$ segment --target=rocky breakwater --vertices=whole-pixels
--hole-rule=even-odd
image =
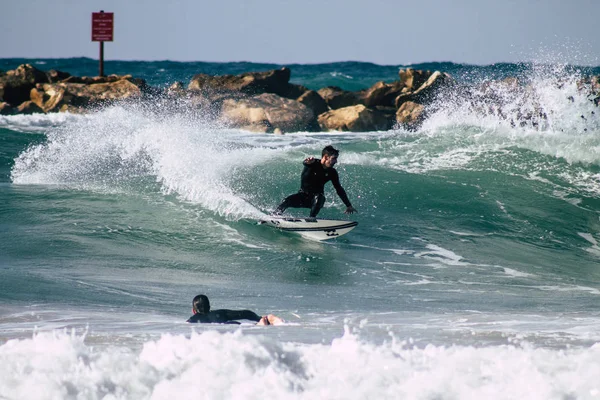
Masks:
[[[160,113],[185,112],[211,119],[222,126],[266,133],[280,133],[304,131],[345,131],[352,132],[383,131],[399,127],[410,130],[418,129],[422,122],[440,106],[473,113],[482,117],[488,115],[505,120],[514,126],[529,126],[542,129],[547,125],[549,109],[540,102],[541,97],[535,87],[510,77],[503,80],[488,80],[476,85],[459,85],[447,73],[407,69],[399,70],[398,80],[388,83],[381,81],[368,88],[358,91],[346,91],[338,87],[326,87],[315,91],[290,82],[291,72],[288,68],[259,72],[216,76],[201,74],[193,76],[189,83],[177,82],[165,89],[149,88],[145,81],[131,76],[78,77],[54,70],[43,72],[26,63],[14,70],[0,73],[0,114],[67,112],[79,113],[97,109],[101,106],[127,101],[146,102],[160,106]],[[600,103],[600,77],[581,78],[577,83],[578,90],[596,104]]]
[[[328,87],[315,91],[290,83],[291,71],[285,67],[278,70],[219,76],[200,74],[193,77],[185,90],[183,83],[175,83],[168,91],[173,96],[184,97],[196,104],[206,108],[225,126],[260,132],[272,132],[277,133],[301,131],[347,131],[356,132],[388,130],[399,124],[409,128],[416,128],[426,115],[425,108],[433,99],[438,90],[454,83],[449,74],[409,69],[399,71],[399,80],[391,83],[378,82],[370,88],[355,93],[336,87]]]
[[[289,68],[260,72],[250,72],[237,75],[214,76],[203,74],[194,75],[188,84],[177,82],[165,90],[148,87],[144,80],[134,78],[130,75],[101,77],[77,77],[57,70],[43,71],[25,63],[14,70],[0,73],[0,115],[62,112],[81,113],[96,110],[100,106],[133,99],[164,104],[165,112],[182,110],[186,112],[199,113],[216,121],[224,126],[258,132],[337,131],[381,131],[390,129],[399,124],[409,128],[417,127],[426,115],[426,107],[440,88],[448,86],[453,82],[448,74],[408,69],[400,70],[399,79],[391,83],[380,82],[362,91],[352,92],[336,87],[326,87],[315,91],[290,82],[291,72]]]
[[[140,98],[145,91],[149,89],[144,80],[134,78],[130,75],[121,76],[113,75],[105,77],[76,77],[64,72],[53,70],[44,72],[28,64],[22,64],[14,70],[0,73],[0,115],[63,112],[80,113],[114,101],[121,101],[125,99]]]

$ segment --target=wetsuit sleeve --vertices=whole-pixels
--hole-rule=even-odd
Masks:
[[[331,181],[338,195],[346,206],[346,207],[350,207],[352,206],[345,191],[341,185],[339,180],[339,176],[336,170],[331,176]]]
[[[238,320],[242,319],[249,320],[257,322],[262,318],[252,311],[248,310],[228,310],[228,314],[229,320]]]
[[[222,309],[209,312],[210,322],[217,323],[228,323],[235,320],[242,320],[244,319],[258,322],[262,318],[255,313],[249,310],[237,310]]]

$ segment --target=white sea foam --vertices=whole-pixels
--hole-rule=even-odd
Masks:
[[[416,253],[413,255],[417,258],[428,258],[438,260],[444,264],[451,265],[467,265],[467,263],[462,262],[463,257],[454,253],[454,252],[433,244],[427,244],[426,248],[430,250]]]
[[[278,343],[261,336],[247,336],[240,331],[225,334],[209,331],[187,337],[180,335],[165,335],[158,340],[146,342],[140,351],[117,346],[101,347],[87,345],[84,336],[50,333],[36,335],[31,339],[9,341],[0,346],[0,396],[7,399],[170,399],[341,399],[483,399],[534,399],[594,398],[600,395],[600,346],[567,350],[552,350],[516,344],[484,347],[458,346],[414,346],[412,340],[398,340],[392,335],[389,341],[379,345],[366,343],[347,329],[344,335],[328,344],[306,345]]]
[[[67,113],[54,113],[52,114],[36,114],[28,115],[0,116],[0,127],[9,129],[13,131],[43,133],[49,128],[60,126],[68,122],[74,122],[80,120],[89,118],[88,116],[78,115]]]
[[[505,267],[501,267],[506,275],[510,276],[511,277],[534,277],[535,275],[519,271],[517,271],[517,270]]]
[[[329,74],[333,77],[342,77],[346,79],[350,79],[350,80],[354,79],[353,77],[347,74],[341,73],[343,72],[334,71]]]
[[[587,286],[575,285],[541,285],[535,286],[535,285],[531,287],[536,289],[544,291],[567,292],[586,292],[590,294],[596,295],[600,295],[600,291],[599,289]]]
[[[583,238],[587,241],[592,244],[592,246],[585,249],[588,252],[596,256],[600,257],[600,246],[598,246],[598,242],[597,241],[592,234],[588,233],[578,232],[578,235]]]

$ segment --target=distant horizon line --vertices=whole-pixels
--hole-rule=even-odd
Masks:
[[[406,63],[390,64],[380,64],[372,61],[350,60],[319,62],[309,62],[305,63],[295,62],[285,63],[265,61],[249,61],[245,60],[237,61],[219,61],[193,60],[181,61],[183,60],[163,59],[148,60],[140,59],[105,59],[104,63],[115,62],[146,62],[150,63],[154,62],[158,63],[162,62],[179,63],[195,63],[228,64],[262,64],[282,66],[291,65],[313,65],[334,64],[355,63],[370,64],[383,67],[391,67],[408,66],[426,64],[450,64],[466,66],[483,67],[510,64],[534,64],[547,65],[552,63],[547,62],[523,61],[502,61],[484,64],[479,64],[466,62],[448,61],[426,61]],[[84,59],[97,62],[99,59],[85,56],[74,56],[70,57],[0,57],[0,60],[61,60]],[[600,65],[570,64],[560,63],[564,65],[592,67],[600,67]]]

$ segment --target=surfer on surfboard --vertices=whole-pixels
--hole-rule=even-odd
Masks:
[[[315,219],[325,202],[324,186],[327,182],[331,181],[338,195],[346,206],[345,214],[351,214],[358,211],[351,204],[345,191],[340,183],[337,171],[334,167],[337,162],[339,154],[338,150],[329,145],[322,150],[322,156],[320,161],[312,157],[306,158],[303,162],[304,168],[301,175],[301,186],[300,191],[287,197],[276,209],[273,214],[278,215],[282,214],[287,208],[310,208],[310,217]]]

